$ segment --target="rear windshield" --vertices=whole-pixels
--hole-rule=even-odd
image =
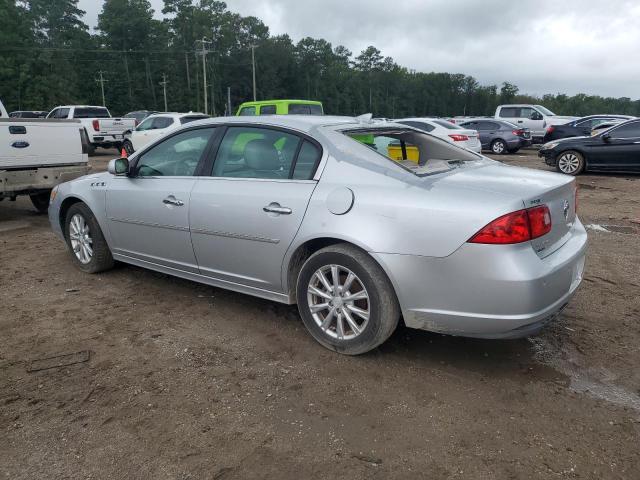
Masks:
[[[323,111],[321,106],[316,104],[290,104],[288,110],[289,114],[314,115],[323,115]]]
[[[387,127],[380,128],[358,129],[347,130],[342,133],[390,160],[390,167],[395,168],[400,167],[413,173],[418,176],[426,176],[451,170],[458,167],[466,161],[479,161],[482,157],[467,150],[456,146],[446,141],[425,133],[410,129]],[[398,167],[391,167],[394,163]]]
[[[457,125],[445,120],[434,119],[436,120],[432,120],[432,122],[438,125],[448,129],[455,130],[461,130],[462,128]]]
[[[190,122],[204,119],[209,118],[208,116],[204,115],[195,115],[191,116],[182,117],[179,122],[183,125]]]
[[[110,118],[110,114],[106,108],[82,107],[80,108],[76,108],[74,112],[74,118]]]

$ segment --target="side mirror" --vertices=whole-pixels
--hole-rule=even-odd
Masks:
[[[606,133],[607,134],[603,134],[601,138],[605,143],[609,143],[611,139],[611,138],[610,134]]]
[[[127,158],[117,158],[111,160],[108,165],[108,172],[113,175],[119,176],[128,174],[129,168],[129,163]]]

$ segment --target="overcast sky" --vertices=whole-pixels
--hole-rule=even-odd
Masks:
[[[640,0],[539,0],[526,2],[517,0],[333,0],[312,1],[292,0],[228,0],[229,10],[260,18],[270,29],[271,34],[287,33],[296,41],[305,36],[326,39],[334,45],[343,44],[356,54],[369,45],[374,45],[401,65],[416,70],[470,74],[483,84],[499,84],[505,80],[517,84],[523,93],[586,93],[640,99]],[[95,26],[102,2],[98,0],[79,0],[79,6],[87,12],[86,23]],[[161,18],[162,0],[150,0],[156,12],[156,17]]]

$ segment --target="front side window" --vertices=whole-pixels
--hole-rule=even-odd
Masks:
[[[618,127],[608,132],[612,138],[618,138],[622,139],[627,138],[640,138],[640,122],[634,122]]]
[[[215,129],[210,127],[183,132],[173,136],[156,145],[140,157],[135,168],[137,177],[185,176],[194,176],[198,164]]]
[[[519,116],[520,118],[524,118],[531,119],[534,113],[534,111],[532,108],[528,107],[524,107],[520,109],[520,112]]]
[[[239,115],[242,116],[255,116],[256,114],[256,107],[254,106],[250,106],[252,107],[243,107],[240,111]]]
[[[274,105],[262,105],[260,109],[260,115],[275,115],[276,113],[276,106]]]
[[[296,135],[273,129],[250,127],[229,127],[219,147],[213,168],[212,175],[216,177],[272,179],[290,179],[290,171],[301,139]]]

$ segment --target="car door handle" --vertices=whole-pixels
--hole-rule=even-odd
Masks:
[[[24,141],[16,141],[11,144],[11,147],[20,149],[29,147],[30,144],[28,142]]]
[[[164,199],[163,198],[163,203],[167,205],[183,206],[184,202],[180,200],[175,198],[175,196],[171,195]]]
[[[275,203],[272,203],[267,206],[263,207],[263,211],[269,213],[273,213],[285,215],[288,215],[292,213],[292,209],[287,207],[280,206],[280,204],[273,202]]]

